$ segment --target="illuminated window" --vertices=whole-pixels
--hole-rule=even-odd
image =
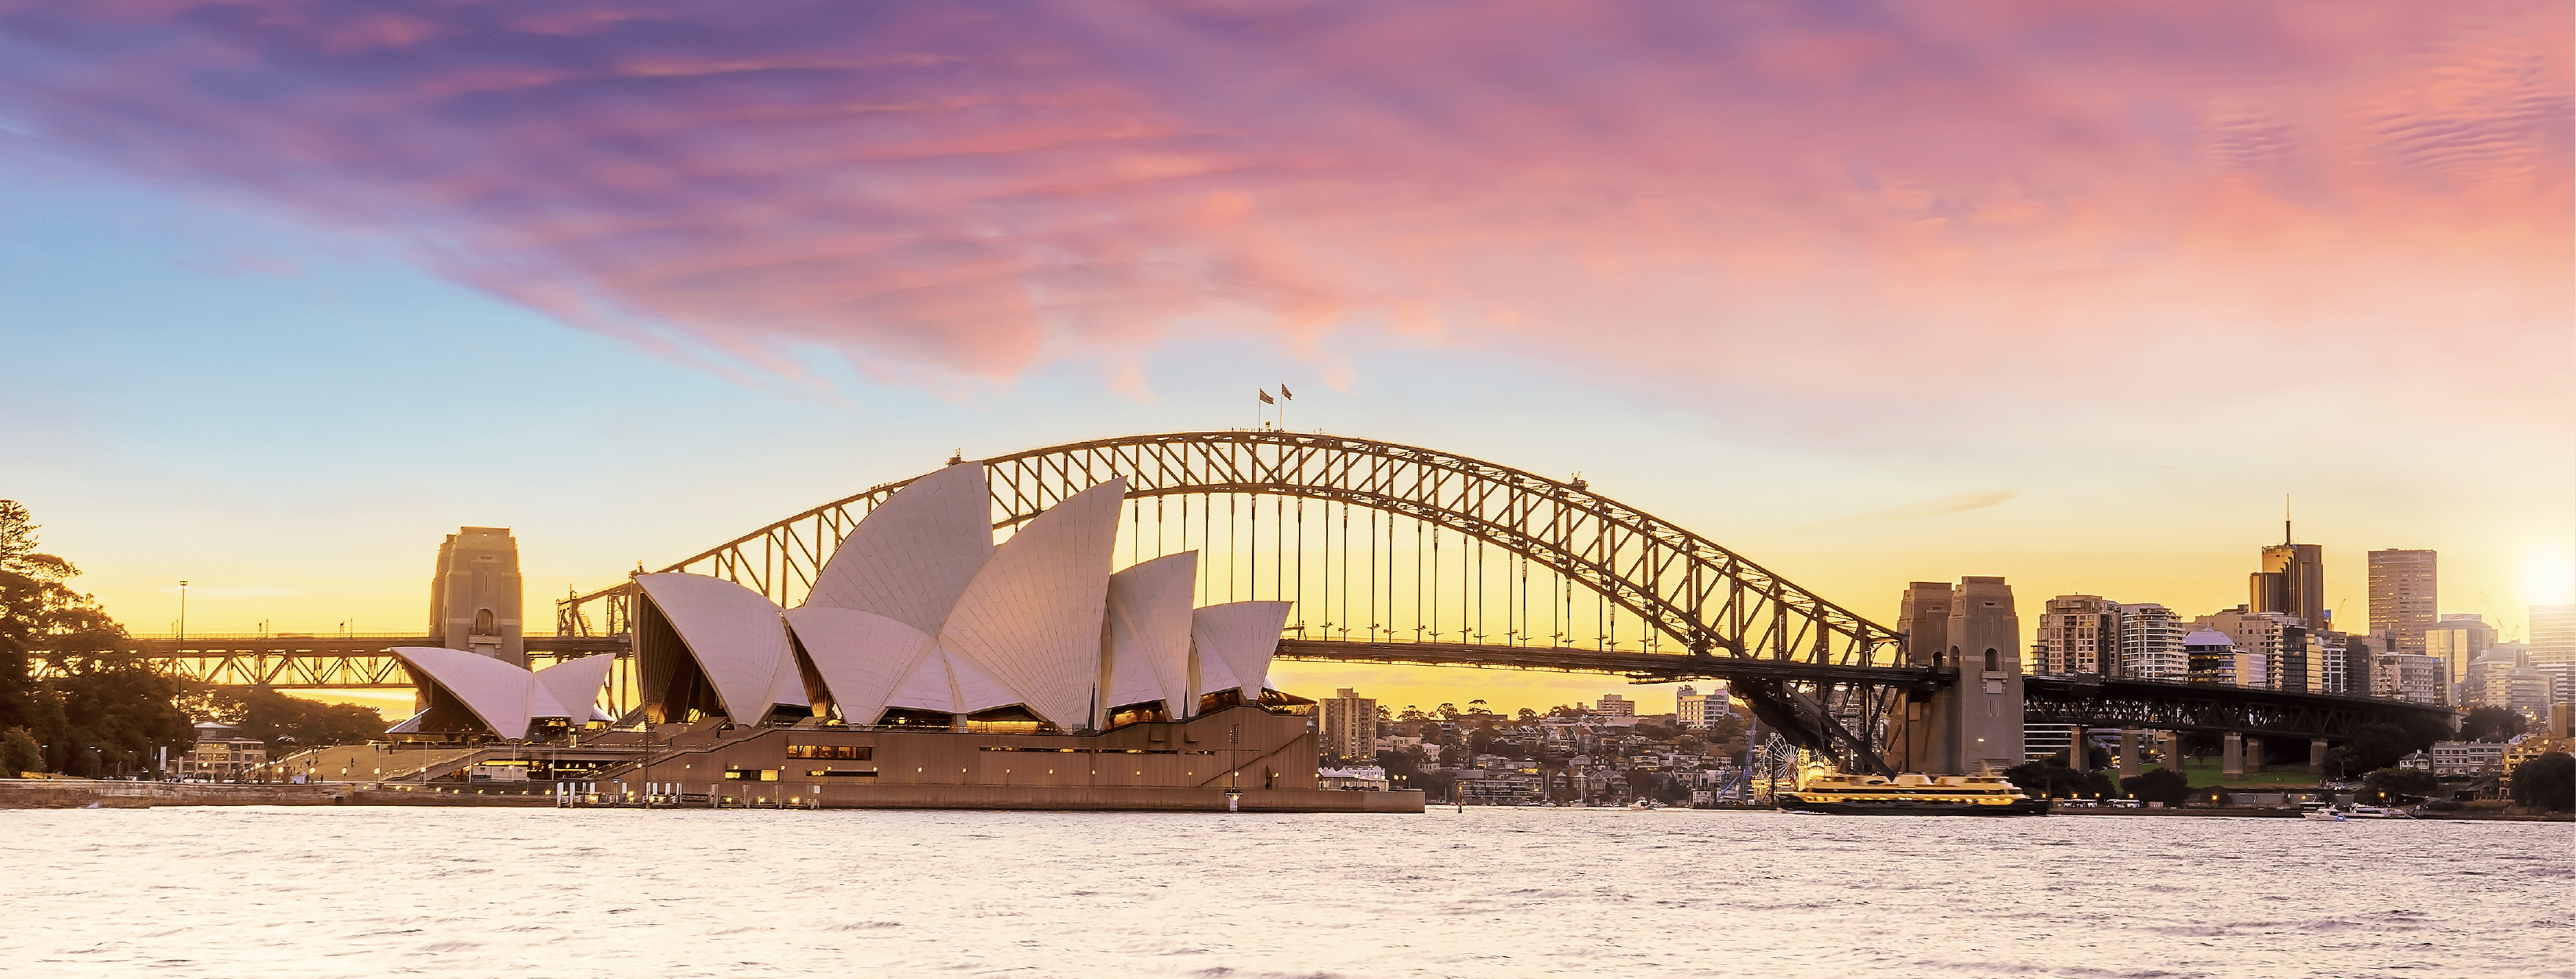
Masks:
[[[873,747],[864,745],[805,745],[791,744],[786,749],[788,758],[826,760],[852,760],[863,761],[872,760]]]

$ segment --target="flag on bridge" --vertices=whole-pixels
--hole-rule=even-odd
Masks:
[[[1260,401],[1265,404],[1277,404],[1276,400],[1268,393],[1267,389],[1261,389],[1256,393]]]
[[[1280,389],[1280,393],[1283,398],[1293,400],[1293,394],[1285,383],[1283,382]]]

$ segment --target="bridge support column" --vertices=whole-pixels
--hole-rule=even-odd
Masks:
[[[2231,731],[2224,735],[2221,769],[2222,778],[2240,779],[2246,774],[2245,759],[2245,743],[2243,734]]]
[[[2184,762],[2180,733],[2175,731],[2161,731],[2156,734],[2162,767],[2177,773],[2184,772]]]
[[[2024,762],[2024,698],[2019,651],[2020,629],[2011,589],[2000,577],[1964,577],[1956,587],[1942,582],[1911,582],[1900,611],[1910,661],[1922,665],[1957,668],[1958,682],[1937,691],[1921,704],[1921,720],[1913,720],[1914,704],[1909,703],[1903,762],[1894,763],[1898,770],[1940,775],[1962,775],[1994,772]]]
[[[2123,728],[2119,734],[2118,776],[2124,780],[2137,776],[2142,770],[2140,754],[2142,730],[2135,728]]]
[[[2310,749],[2307,767],[2308,773],[2322,775],[2325,764],[2328,743],[2326,739],[2320,738],[2315,738],[2310,740]]]

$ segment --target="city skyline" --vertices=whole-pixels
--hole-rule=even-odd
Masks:
[[[1334,22],[1105,13],[1117,30],[971,24],[921,6],[873,36],[666,15],[698,30],[641,34],[612,13],[553,22],[468,5],[164,27],[143,14],[0,3],[21,18],[0,31],[0,164],[8,338],[30,381],[0,393],[9,486],[112,614],[145,633],[171,622],[186,579],[191,629],[415,630],[436,540],[464,525],[514,528],[531,605],[681,558],[812,505],[968,458],[1106,435],[1247,426],[1284,381],[1286,425],[1437,447],[1593,486],[1736,550],[1884,624],[1908,581],[2005,576],[2030,612],[2060,593],[2164,604],[2187,619],[2238,604],[2290,493],[2302,542],[2324,547],[2327,607],[2363,616],[2370,549],[2440,550],[2444,612],[2521,621],[2527,607],[2569,602],[2576,422],[2570,422],[2565,9],[2527,4],[2249,8],[2223,20],[2150,10],[1994,8],[1938,19],[1885,7],[1806,17],[1719,6],[1659,19],[1620,9],[1520,9],[1548,31],[1434,36],[1393,10]],[[1296,664],[1282,678],[1316,690],[1478,688],[1497,701],[1588,702],[1590,683]],[[1517,86],[1474,70],[1498,51],[1528,54]],[[1539,36],[1580,40],[1581,55],[1523,52]],[[1030,77],[985,68],[1027,55],[1055,68]],[[493,30],[527,41],[501,56],[473,39]],[[1247,55],[1241,31],[1288,39]],[[909,44],[952,60],[874,56]],[[1763,57],[1698,60],[1742,42]]]

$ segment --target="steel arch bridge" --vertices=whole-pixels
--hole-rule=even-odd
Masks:
[[[1359,615],[1345,595],[1340,624],[1297,622],[1284,658],[1385,659],[1383,647],[1404,631],[1441,638],[1442,589],[1476,580],[1476,593],[1458,595],[1460,606],[1486,606],[1487,547],[1520,564],[1519,628],[1504,629],[1503,644],[1461,610],[1457,642],[1435,644],[1494,662],[1573,644],[1561,625],[1573,616],[1574,588],[1586,589],[1605,607],[1607,648],[1616,650],[1619,613],[1635,620],[1639,646],[1676,666],[1653,674],[1723,678],[1768,726],[1854,770],[1888,770],[1873,743],[1899,690],[1929,691],[1955,672],[1906,664],[1900,634],[1832,603],[1696,533],[1590,490],[1582,480],[1561,481],[1456,454],[1369,439],[1271,430],[1231,430],[1142,435],[1064,444],[985,459],[997,530],[1012,527],[1084,488],[1118,476],[1128,480],[1130,505],[1156,503],[1155,551],[1189,548],[1190,497],[1202,497],[1200,546],[1214,544],[1214,498],[1250,499],[1253,595],[1301,600],[1309,582],[1305,500],[1344,507],[1340,547],[1345,568],[1353,545],[1349,508],[1415,521],[1417,572],[1422,528],[1431,528],[1432,595],[1425,601],[1417,576],[1414,627],[1391,626],[1401,597],[1389,593],[1383,616],[1376,605],[1377,543],[1400,544],[1391,518],[1383,537],[1369,530],[1371,610],[1364,640],[1349,639]],[[724,577],[786,606],[799,602],[839,542],[868,512],[912,480],[886,483],[781,520],[662,569]],[[626,631],[634,585],[623,584],[559,602],[559,636],[621,635]],[[1288,500],[1298,501],[1294,577],[1285,543],[1273,549],[1271,592],[1259,590],[1262,500],[1275,505],[1269,534],[1285,542]],[[1549,619],[1561,627],[1538,646],[1527,582],[1531,564],[1565,583],[1562,596],[1549,596]],[[1458,584],[1439,584],[1441,531],[1475,545],[1476,566],[1461,557]],[[1162,500],[1180,497],[1180,548],[1164,546]],[[1245,508],[1230,502],[1225,516],[1228,545],[1238,543]],[[1143,557],[1143,512],[1135,509],[1130,557]],[[1329,510],[1319,564],[1335,556]],[[1332,651],[1347,641],[1353,656]],[[1514,622],[1508,594],[1504,622]]]

